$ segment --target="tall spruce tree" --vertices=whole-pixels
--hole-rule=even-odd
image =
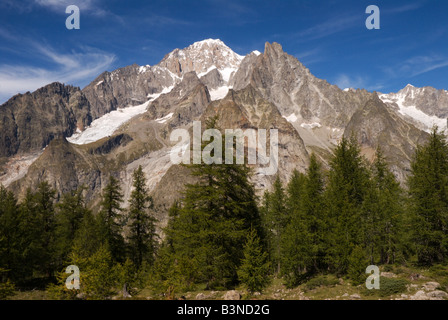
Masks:
[[[101,209],[98,216],[100,226],[100,230],[103,243],[108,245],[110,250],[113,261],[124,262],[126,259],[126,252],[124,238],[122,234],[122,227],[124,218],[122,212],[121,204],[123,201],[123,197],[119,181],[111,175],[109,181],[103,192],[101,205]]]
[[[167,242],[172,245],[172,254],[176,257],[173,261],[189,261],[195,264],[190,267],[198,270],[195,282],[205,282],[210,287],[226,287],[237,282],[238,277],[236,271],[243,256],[242,244],[252,223],[255,229],[259,230],[261,226],[253,187],[249,181],[250,169],[245,165],[240,165],[234,164],[205,163],[189,165],[193,176],[197,177],[198,183],[186,185],[183,202],[165,231],[167,235]],[[217,118],[213,118],[207,122],[207,129],[216,129]],[[220,152],[224,150],[213,150],[212,157],[216,152]],[[201,150],[207,146],[204,142]]]
[[[300,283],[307,271],[307,267],[309,264],[310,248],[308,228],[308,222],[306,219],[303,208],[303,201],[305,178],[303,174],[295,170],[287,186],[286,208],[287,214],[290,219],[289,223],[285,224],[280,241],[281,249],[280,253],[281,267],[281,272],[285,279],[285,283],[288,287],[292,287]]]
[[[81,187],[76,190],[63,195],[61,201],[56,206],[57,210],[56,221],[56,246],[58,262],[60,266],[65,263],[65,261],[71,251],[77,230],[80,228],[83,218],[87,211],[86,205],[82,194],[86,187]]]
[[[87,259],[93,255],[98,249],[102,244],[102,240],[100,230],[100,224],[98,221],[97,217],[95,217],[91,210],[87,210],[84,214],[79,227],[76,232],[71,253],[71,257],[74,255],[82,259]],[[107,248],[107,245],[102,247]]]
[[[294,206],[288,205],[291,211],[291,221],[286,228],[282,243],[283,272],[287,286],[292,287],[298,284],[312,275],[327,270],[326,251],[329,245],[326,236],[328,231],[326,221],[323,198],[324,186],[324,180],[321,166],[318,162],[315,155],[313,153],[310,158],[310,164],[308,169],[306,175],[295,172],[290,181],[288,187],[288,199],[287,203],[294,203]]]
[[[138,269],[146,261],[149,265],[153,265],[157,241],[157,236],[155,228],[155,218],[149,213],[149,209],[153,206],[152,198],[149,196],[146,184],[146,180],[141,165],[133,172],[133,189],[129,201],[130,206],[128,215],[129,231],[128,242],[131,259]]]
[[[0,279],[0,283],[8,280],[17,281],[23,276],[22,271],[22,265],[23,261],[22,256],[22,248],[21,243],[22,231],[20,227],[20,213],[17,200],[12,192],[7,190],[0,184],[0,269],[4,270],[0,276],[6,279]]]
[[[276,271],[279,275],[281,271],[281,248],[282,246],[281,241],[286,227],[290,220],[290,215],[286,205],[286,199],[285,191],[279,176],[277,176],[274,182],[272,192],[268,196],[268,200],[269,206],[266,211],[265,222],[271,260],[276,269]],[[292,199],[290,204],[294,205]]]
[[[318,161],[314,153],[310,156],[310,164],[307,171],[304,183],[302,206],[303,213],[306,223],[308,238],[307,242],[309,246],[308,272],[312,274],[322,272],[328,268],[327,257],[327,251],[330,245],[328,240],[328,236],[329,231],[324,203],[324,178],[321,165]]]
[[[269,283],[269,267],[268,255],[263,247],[255,229],[251,228],[247,235],[246,242],[243,251],[244,257],[237,271],[240,282],[248,289],[250,293],[261,292]]]
[[[26,248],[24,252],[27,262],[37,275],[51,277],[56,266],[56,249],[55,240],[56,236],[55,231],[56,225],[54,204],[56,191],[50,187],[49,182],[43,181],[38,186],[34,193],[29,189],[21,207],[22,219],[22,230],[26,230],[28,234],[23,238]]]
[[[339,273],[346,273],[348,269],[350,254],[354,247],[363,243],[363,238],[361,218],[361,207],[366,196],[370,179],[369,169],[364,159],[361,155],[359,147],[354,137],[349,140],[344,137],[335,150],[334,156],[330,162],[329,183],[326,191],[326,198],[328,213],[328,217],[327,222],[331,229],[329,231],[329,240],[328,257],[331,269]]]
[[[372,181],[363,204],[361,220],[362,219],[364,238],[364,247],[366,248],[370,264],[385,264],[394,263],[401,255],[403,249],[402,245],[403,207],[403,197],[401,188],[394,175],[389,169],[380,147],[376,152],[375,160],[372,166]]]
[[[411,174],[408,180],[410,201],[410,206],[413,220],[412,229],[412,238],[416,250],[419,263],[425,265],[431,265],[445,260],[448,255],[448,239],[447,235],[448,225],[448,147],[445,136],[438,132],[438,128],[434,128],[427,143],[423,146],[418,147],[414,158],[411,164]]]

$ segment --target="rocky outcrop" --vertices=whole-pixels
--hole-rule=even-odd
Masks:
[[[217,88],[222,86],[225,85],[225,81],[223,79],[222,74],[217,70],[219,69],[213,69],[213,70],[209,72],[205,75],[200,78],[201,82],[205,85],[206,85],[209,90],[213,89],[217,89]]]
[[[133,139],[128,135],[123,133],[109,138],[103,143],[99,146],[96,146],[88,151],[92,154],[106,154],[111,153],[111,151],[120,146],[126,146]]]
[[[241,295],[238,291],[234,290],[231,290],[226,292],[223,297],[223,300],[239,300],[241,299]]]
[[[391,101],[390,104],[393,107],[398,108],[397,102],[406,107],[414,107],[429,116],[435,116],[439,118],[446,119],[448,118],[448,90],[438,90],[432,87],[427,87],[429,86],[419,88],[408,84],[406,87],[396,93],[391,93],[383,95],[380,94],[383,98]]]
[[[90,106],[88,101],[79,88],[68,86],[55,82],[37,90],[32,93],[19,94],[11,98],[7,102],[0,106],[0,157],[8,157],[19,153],[24,154],[39,151],[49,144],[56,137],[67,137],[72,135],[77,129],[82,130],[91,123]]]
[[[10,187],[17,195],[22,196],[26,193],[26,188],[36,189],[39,183],[46,180],[56,190],[59,198],[64,193],[75,190],[83,185],[87,187],[86,194],[86,198],[89,200],[93,198],[101,187],[101,172],[93,159],[87,156],[85,152],[74,145],[68,143],[64,137],[60,137],[53,140],[38,159],[31,165],[26,176],[22,179],[12,183]]]
[[[203,124],[208,119],[218,115],[218,127],[223,131],[226,129],[245,129],[265,130],[268,138],[265,146],[269,154],[270,134],[270,129],[278,129],[278,169],[275,174],[271,175],[264,174],[258,170],[265,167],[259,163],[255,166],[255,174],[253,178],[256,189],[269,189],[277,173],[283,181],[287,181],[291,175],[294,169],[304,172],[308,164],[309,156],[303,141],[298,133],[290,123],[283,118],[275,105],[263,98],[256,89],[250,85],[244,89],[237,91],[231,90],[224,99],[211,103],[202,116],[201,119]]]
[[[400,181],[404,182],[407,174],[410,170],[410,164],[412,157],[418,145],[424,143],[428,137],[426,133],[418,129],[413,125],[406,122],[389,109],[380,99],[375,96],[361,108],[354,113],[346,127],[344,134],[346,138],[350,138],[354,134],[361,146],[363,154],[369,159],[373,160],[377,147],[381,147],[383,154],[388,162],[391,169]]]
[[[426,282],[421,288],[421,290],[417,291],[414,295],[408,296],[409,300],[444,300],[448,299],[448,293],[437,289],[440,287],[440,284],[436,282]]]
[[[156,94],[173,85],[178,81],[168,70],[156,66],[152,67],[142,67],[135,64],[133,65],[118,69],[112,72],[104,72],[82,90],[90,102],[92,118],[95,119],[119,107],[123,108],[132,105],[139,105],[149,100],[151,94]]]
[[[160,119],[173,112],[173,114],[169,122],[171,128],[177,127],[177,126],[190,124],[194,119],[198,119],[210,102],[210,96],[206,87],[198,78],[195,72],[190,72],[184,75],[184,79],[168,93],[161,96],[148,106],[147,110],[147,114],[150,120]]]

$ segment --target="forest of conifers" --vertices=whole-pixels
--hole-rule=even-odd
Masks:
[[[228,289],[242,284],[249,292],[263,291],[273,277],[280,278],[287,287],[294,287],[315,276],[329,274],[347,278],[355,285],[366,280],[365,270],[368,265],[397,265],[428,266],[447,263],[448,253],[448,147],[445,136],[435,128],[426,144],[418,147],[413,158],[407,181],[399,185],[379,147],[372,163],[364,158],[355,139],[343,139],[336,148],[328,169],[324,169],[313,154],[306,173],[295,172],[285,185],[277,177],[271,192],[266,191],[261,199],[257,198],[251,180],[251,171],[246,165],[188,165],[198,182],[186,186],[182,197],[170,208],[168,225],[158,234],[144,174],[141,167],[134,172],[132,193],[128,199],[129,206],[123,210],[124,199],[119,180],[111,176],[103,191],[100,209],[96,213],[88,208],[83,196],[83,187],[56,200],[56,193],[46,181],[33,190],[28,190],[25,197],[19,202],[14,194],[1,186],[0,193],[0,298],[6,298],[18,290],[44,288],[51,299],[107,299],[125,288],[130,292],[148,287],[167,296],[171,293],[192,290],[199,285],[211,290]],[[69,275],[64,270],[70,265],[76,265],[80,271],[80,289],[66,289],[65,280]]]

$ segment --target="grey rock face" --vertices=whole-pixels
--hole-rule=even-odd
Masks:
[[[350,138],[353,133],[356,136],[362,148],[364,154],[368,159],[373,160],[377,148],[379,145],[390,166],[391,169],[400,181],[405,181],[406,173],[410,171],[410,163],[414,152],[418,144],[424,143],[427,138],[427,134],[408,123],[392,112],[388,108],[379,98],[375,97],[368,101],[362,108],[355,112],[346,127],[344,134],[346,138]]]
[[[91,120],[89,103],[79,88],[68,86],[58,83],[52,83],[31,93],[19,94],[13,97],[4,104],[0,106],[0,157],[6,157],[14,155],[18,153],[28,153],[40,150],[50,143],[51,140],[59,136],[69,137],[78,129],[82,130],[86,126],[90,124]]]
[[[258,56],[254,54],[247,57],[234,77],[234,89],[239,90],[250,84],[261,92],[262,96],[276,105],[283,116],[287,117],[294,113],[299,125],[304,122],[310,122],[317,121],[322,125],[339,128],[343,128],[348,122],[355,111],[364,104],[373,95],[364,90],[359,90],[347,92],[341,90],[336,86],[315,77],[294,57],[289,55],[283,51],[282,46],[276,43],[266,43],[264,53]]]
[[[57,190],[59,196],[67,192],[75,190],[82,185],[87,186],[86,195],[86,199],[91,199],[101,189],[101,173],[95,162],[81,150],[75,146],[67,142],[64,136],[53,140],[38,159],[33,163],[29,169],[27,174],[23,179],[13,182],[10,187],[19,196],[24,195],[28,187],[37,188],[38,184],[43,181],[49,182],[51,186]]]
[[[184,76],[182,81],[177,85],[168,93],[162,95],[149,105],[147,110],[147,114],[151,120],[162,118],[173,112],[173,115],[169,123],[170,128],[173,128],[184,125],[189,125],[194,120],[199,118],[211,100],[207,89],[203,83],[198,78],[195,72],[189,72]]]
[[[193,120],[205,120],[219,114],[219,126],[225,129],[278,129],[279,133],[279,152],[278,173],[284,182],[288,180],[293,170],[306,171],[310,152],[315,152],[324,164],[332,154],[334,147],[343,135],[349,137],[353,131],[361,144],[363,153],[371,158],[376,147],[381,146],[397,177],[403,182],[409,168],[409,162],[417,144],[425,141],[426,135],[377,98],[377,94],[361,90],[343,90],[316,77],[294,57],[285,53],[280,45],[266,43],[264,54],[251,53],[243,59],[220,41],[204,40],[181,50],[177,48],[155,66],[143,66],[133,65],[102,74],[82,90],[63,85],[51,85],[40,93],[16,96],[0,108],[0,150],[5,156],[42,148],[57,136],[70,136],[77,128],[82,130],[93,120],[115,109],[150,101],[146,112],[133,118],[115,132],[113,136],[86,146],[75,146],[62,139],[55,139],[36,162],[30,167],[26,177],[16,182],[11,186],[22,191],[46,178],[61,192],[73,190],[83,183],[89,186],[88,200],[97,199],[101,191],[103,178],[111,174],[119,177],[126,197],[130,194],[133,169],[142,165],[155,201],[158,218],[162,225],[167,221],[167,212],[173,201],[179,197],[185,183],[194,182],[186,167],[171,165],[169,154],[172,144],[169,140],[171,130],[178,128],[191,129]],[[426,89],[419,93],[410,89],[405,94],[428,106],[427,113],[445,117],[443,92]],[[253,179],[257,189],[270,188],[275,176],[257,174]],[[210,91],[224,86],[232,88],[225,98],[212,102]],[[429,105],[436,100],[440,102],[434,110]]]
[[[224,131],[226,129],[245,129],[266,130],[268,138],[266,148],[269,154],[270,133],[270,129],[278,129],[278,174],[283,181],[287,181],[295,168],[296,169],[303,172],[308,164],[309,156],[302,139],[298,133],[291,124],[282,117],[275,105],[263,98],[256,89],[250,85],[243,90],[235,91],[231,90],[224,99],[211,103],[202,116],[201,119],[203,123],[211,117],[218,116],[218,127]],[[259,173],[252,178],[257,189],[270,188],[276,175],[266,175]],[[265,167],[257,162],[256,169]]]
[[[91,83],[83,89],[83,92],[88,99],[91,105],[91,111],[93,120],[119,107],[126,107],[130,105],[139,105],[149,100],[148,95],[159,93],[164,89],[174,85],[179,80],[167,70],[156,66],[152,67],[141,67],[136,64],[118,69],[112,72],[105,72],[98,77]]]
[[[211,89],[215,89],[224,85],[226,83],[223,79],[222,74],[217,70],[219,69],[213,69],[213,70],[209,72],[205,75],[200,78],[201,82],[205,85],[206,85],[209,90]]]

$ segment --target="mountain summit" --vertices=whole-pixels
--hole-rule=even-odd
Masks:
[[[244,57],[237,54],[233,51],[219,39],[209,39],[197,42],[184,49],[177,49],[166,55],[158,65],[164,67],[181,78],[183,74],[193,71],[197,73],[198,77],[205,75],[213,69],[217,69],[222,75],[224,81],[228,82],[232,72],[234,72],[239,68],[240,64]]]

